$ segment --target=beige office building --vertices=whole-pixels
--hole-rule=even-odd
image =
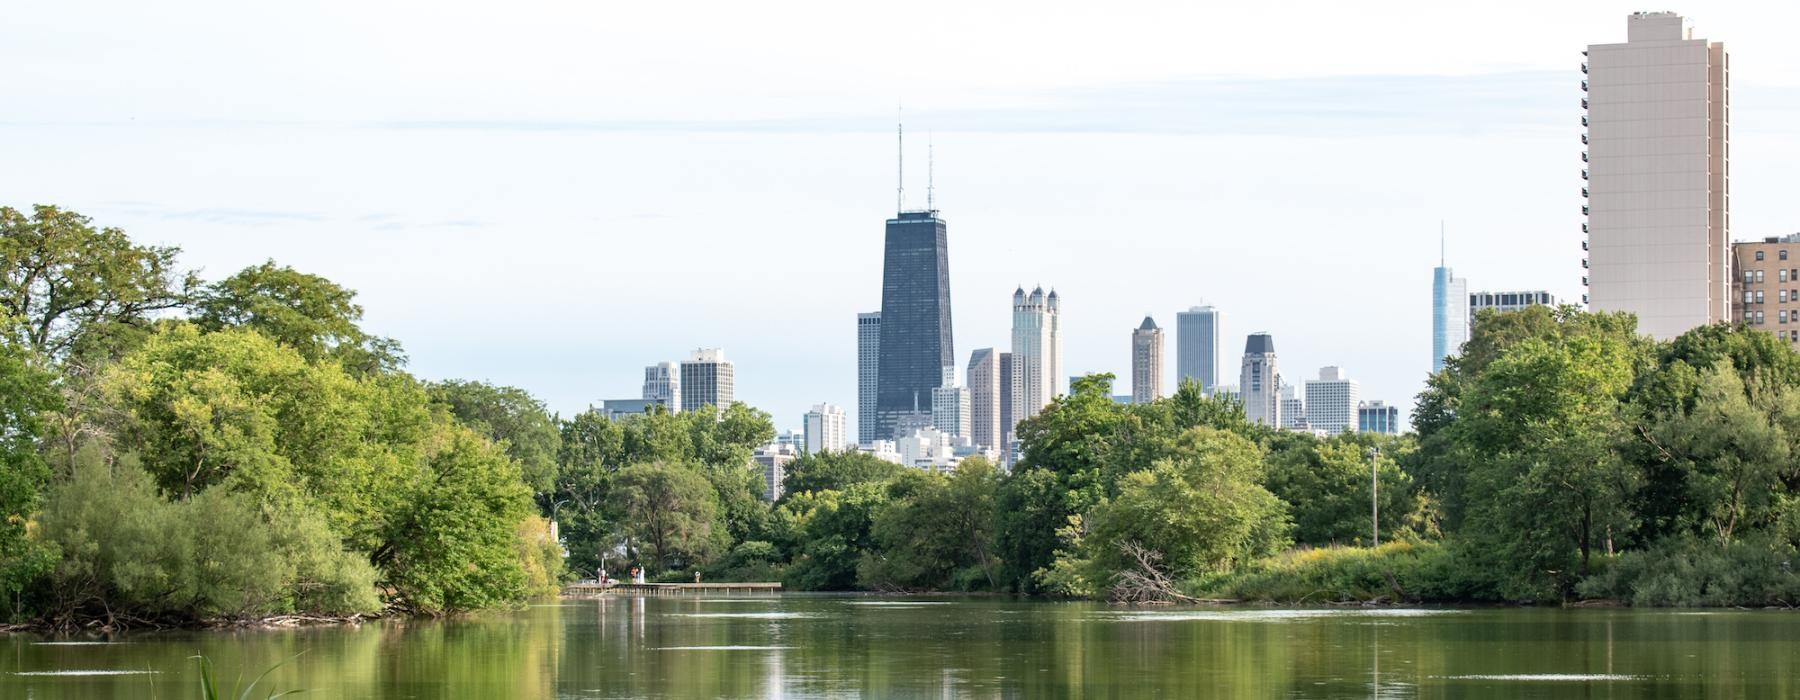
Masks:
[[[1665,340],[1700,325],[1724,320],[1730,312],[1732,281],[1728,224],[1728,59],[1722,43],[1696,39],[1682,16],[1666,12],[1641,12],[1628,16],[1626,43],[1589,45],[1584,69],[1584,160],[1588,302],[1594,310],[1634,312],[1641,331]]]
[[[1132,403],[1137,404],[1148,404],[1163,396],[1161,381],[1163,374],[1163,333],[1148,314],[1132,334]]]
[[[1733,245],[1734,269],[1736,273],[1733,292],[1733,319],[1751,327],[1773,332],[1777,337],[1792,344],[1800,341],[1800,233],[1780,237],[1770,237],[1758,242],[1739,242]]]

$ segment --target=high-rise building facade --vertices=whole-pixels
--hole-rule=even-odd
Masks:
[[[1373,401],[1360,402],[1357,409],[1357,430],[1363,432],[1397,435],[1402,431],[1398,406],[1391,406],[1380,400]]]
[[[1682,16],[1667,12],[1641,12],[1628,16],[1625,43],[1590,45],[1585,53],[1582,105],[1586,109],[1582,176],[1587,254],[1584,276],[1591,308],[1601,311],[1627,311],[1637,315],[1639,331],[1665,341],[1699,325],[1727,320],[1732,280],[1729,235],[1728,58],[1722,43],[1696,39]]]
[[[672,362],[664,362],[645,367],[645,377],[641,396],[643,400],[658,402],[673,413],[680,411],[679,366]]]
[[[1308,422],[1306,402],[1304,395],[1299,392],[1297,387],[1283,382],[1280,393],[1281,427],[1286,430],[1303,431],[1309,431],[1313,428]]]
[[[993,348],[980,348],[972,352],[966,373],[967,387],[969,391],[971,428],[969,434],[970,441],[977,446],[998,449],[1001,445],[1000,441],[1002,413],[1000,409],[1001,390],[1000,353],[996,353]]]
[[[784,484],[786,476],[786,468],[799,458],[799,453],[790,444],[772,443],[754,450],[751,458],[762,469],[765,488],[762,495],[765,500],[770,502],[779,501],[784,494]]]
[[[1469,294],[1469,319],[1474,320],[1478,311],[1489,310],[1497,312],[1505,312],[1521,310],[1531,306],[1541,306],[1555,307],[1561,304],[1557,297],[1546,291],[1473,292]]]
[[[962,440],[970,440],[972,417],[971,393],[966,387],[947,385],[933,390],[932,415],[932,426],[940,432]]]
[[[1163,395],[1161,381],[1163,370],[1163,332],[1148,314],[1132,334],[1132,403],[1147,404]]]
[[[1732,319],[1750,327],[1771,331],[1780,339],[1793,344],[1800,341],[1800,233],[1780,237],[1770,237],[1758,242],[1737,242],[1733,247],[1735,277]]]
[[[1307,421],[1311,429],[1336,434],[1357,429],[1359,390],[1357,382],[1346,377],[1340,367],[1328,366],[1320,369],[1318,379],[1305,381],[1305,408]]]
[[[1266,333],[1258,333],[1248,336],[1240,372],[1239,395],[1249,421],[1278,428],[1283,427],[1280,398],[1280,379],[1272,337]]]
[[[943,369],[954,365],[947,245],[947,223],[933,211],[902,211],[886,222],[886,233],[875,402],[874,435],[882,437],[893,435],[896,423],[902,416],[924,414],[929,417],[933,389],[942,386]]]
[[[842,408],[832,404],[826,403],[815,405],[804,417],[804,451],[809,454],[818,454],[826,452],[836,452],[844,450],[848,443],[845,424],[846,416]]]
[[[1432,355],[1431,370],[1434,374],[1442,370],[1446,358],[1459,354],[1462,346],[1470,337],[1469,309],[1465,302],[1468,297],[1466,279],[1455,277],[1452,269],[1441,263],[1433,272],[1432,325]]]
[[[734,400],[734,365],[726,359],[722,349],[702,349],[695,350],[680,366],[680,376],[681,406],[691,411],[707,405],[716,406],[722,413]]]
[[[884,437],[879,431],[876,418],[877,390],[881,333],[881,314],[877,312],[858,313],[857,324],[858,372],[858,444],[865,444]]]
[[[1000,395],[998,404],[1000,416],[1000,431],[996,436],[998,444],[990,446],[1001,452],[1003,456],[1012,454],[1008,448],[1013,437],[1013,429],[1015,425],[1013,418],[1013,372],[1014,366],[1011,352],[999,354],[999,376]]]
[[[1176,317],[1177,371],[1179,381],[1198,381],[1205,395],[1211,395],[1218,385],[1218,366],[1220,331],[1218,311],[1212,305],[1193,306],[1187,311],[1178,313]]]
[[[1059,300],[1054,290],[1046,295],[1040,286],[1027,296],[1021,287],[1013,296],[1012,361],[1012,425],[1005,426],[1010,434],[1018,422],[1036,416],[1056,396],[1062,369],[1060,337]]]

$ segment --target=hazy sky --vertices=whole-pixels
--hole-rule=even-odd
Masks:
[[[602,399],[636,397],[644,365],[716,345],[737,363],[738,395],[795,429],[809,404],[832,401],[855,416],[855,313],[878,309],[883,223],[895,208],[895,106],[906,105],[909,205],[924,204],[926,133],[935,141],[937,204],[948,221],[957,354],[1009,343],[1009,295],[1016,284],[1055,286],[1063,297],[1069,369],[1129,374],[1129,335],[1147,311],[1169,330],[1166,367],[1173,382],[1173,313],[1204,302],[1223,310],[1222,375],[1234,382],[1245,334],[1273,332],[1283,374],[1295,383],[1334,363],[1362,382],[1362,395],[1409,406],[1429,367],[1430,268],[1437,264],[1439,220],[1448,222],[1449,262],[1474,290],[1541,289],[1580,298],[1580,53],[1586,44],[1624,41],[1626,13],[1649,8],[1613,2],[1409,3],[988,3],[96,2],[12,0],[0,25],[0,205],[63,204],[145,241],[183,246],[185,261],[213,279],[270,258],[359,290],[370,330],[401,339],[422,377],[483,379],[527,388],[566,416]],[[1692,18],[1697,36],[1725,41],[1732,58],[1732,234],[1741,239],[1800,231],[1793,195],[1800,169],[1800,2],[1670,6]]]

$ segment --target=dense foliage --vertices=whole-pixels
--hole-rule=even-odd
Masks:
[[[644,568],[652,579],[777,580],[803,590],[977,590],[1157,601],[1215,597],[1263,600],[1554,601],[1596,596],[1642,605],[1790,605],[1800,598],[1792,563],[1800,543],[1800,356],[1768,332],[1724,325],[1699,328],[1666,343],[1639,336],[1630,316],[1544,308],[1479,316],[1471,340],[1430,379],[1413,416],[1416,436],[1287,433],[1248,423],[1240,406],[1185,383],[1171,397],[1133,406],[1113,401],[1111,375],[1090,375],[1018,428],[1023,453],[1009,471],[976,457],[945,473],[901,467],[855,451],[808,454],[788,466],[783,496],[770,503],[752,451],[776,435],[769,415],[742,404],[612,418],[591,409],[563,419],[523,389],[470,380],[422,381],[406,373],[397,342],[365,332],[353,290],[269,261],[209,284],[179,270],[177,249],[141,246],[74,213],[40,206],[30,214],[0,207],[0,617],[55,625],[188,623],[286,614],[443,613],[515,605],[574,576]],[[1370,549],[1374,499],[1383,546]]]

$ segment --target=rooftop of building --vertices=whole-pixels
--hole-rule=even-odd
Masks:
[[[1273,354],[1275,351],[1271,334],[1265,333],[1255,333],[1248,336],[1245,348],[1245,354]]]
[[[1137,330],[1157,330],[1158,327],[1150,315],[1146,315]]]

